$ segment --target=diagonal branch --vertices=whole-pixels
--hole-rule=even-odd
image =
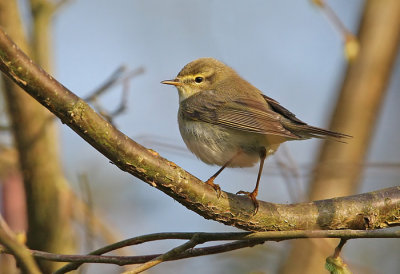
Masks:
[[[169,260],[178,256],[189,249],[195,247],[195,246],[204,242],[199,236],[198,234],[194,234],[192,238],[188,241],[183,244],[176,247],[165,253],[160,255],[149,261],[139,266],[133,270],[131,271],[124,272],[123,274],[135,274],[140,273],[165,261]]]
[[[94,111],[89,105],[66,88],[34,63],[10,40],[4,32],[0,30],[0,70],[38,101],[57,116],[66,124],[90,144],[121,169],[133,175],[170,196],[188,208],[207,218],[240,228],[253,231],[282,230],[339,229],[368,229],[399,225],[400,221],[400,187],[394,187],[373,192],[351,196],[297,204],[277,204],[265,202],[260,202],[259,214],[253,215],[253,203],[248,198],[225,192],[218,199],[213,189],[175,164],[161,157],[157,153],[138,144],[119,131]]]

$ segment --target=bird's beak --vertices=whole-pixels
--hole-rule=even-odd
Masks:
[[[164,84],[178,86],[180,86],[184,84],[178,80],[180,79],[174,79],[172,80],[165,80],[160,83]]]

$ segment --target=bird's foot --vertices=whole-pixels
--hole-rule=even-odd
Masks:
[[[259,204],[256,198],[257,194],[257,192],[238,191],[236,194],[238,195],[241,194],[248,196],[252,201],[254,206],[254,215],[258,212],[259,206]]]
[[[212,177],[208,179],[205,183],[209,185],[215,190],[217,194],[217,198],[220,198],[221,194],[221,189],[219,185],[214,183],[213,180],[214,182],[214,178]]]

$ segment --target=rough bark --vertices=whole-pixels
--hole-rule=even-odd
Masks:
[[[247,230],[256,231],[279,230],[332,229],[361,229],[386,227],[390,225],[398,225],[400,221],[400,186],[360,195],[298,204],[275,204],[260,201],[259,212],[255,215],[252,201],[246,197],[223,192],[219,199],[213,188],[204,183],[175,164],[161,157],[157,153],[138,144],[119,131],[98,114],[86,103],[37,66],[24,54],[20,51],[4,33],[0,31],[0,70],[17,83],[33,97],[60,118],[62,122],[66,124],[90,144],[121,169],[141,179],[150,185],[159,189],[179,202],[207,219],[211,219]]]
[[[309,196],[310,200],[349,195],[355,192],[359,185],[360,177],[364,167],[364,162],[370,146],[376,123],[389,81],[395,59],[398,51],[400,34],[400,1],[396,0],[383,1],[379,0],[371,0],[366,2],[365,8],[359,31],[359,38],[361,49],[359,57],[353,62],[349,64],[332,119],[330,127],[334,130],[347,133],[355,137],[345,146],[332,142],[324,143],[317,161],[315,175],[311,182]],[[325,258],[331,254],[337,240],[302,240],[293,242],[292,250],[282,272],[286,274],[291,273],[307,273],[323,273]],[[324,246],[328,248],[320,248]]]

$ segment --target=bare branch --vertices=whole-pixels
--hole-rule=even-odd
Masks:
[[[90,102],[94,101],[108,90],[114,85],[115,85],[117,81],[121,79],[122,74],[126,72],[127,68],[126,66],[120,66],[111,74],[109,78],[88,96],[83,98],[85,101]]]
[[[230,243],[187,250],[186,252],[178,253],[174,256],[169,257],[163,261],[175,260],[206,255],[221,253],[252,246],[264,243],[266,241],[280,241],[293,239],[310,238],[340,238],[344,240],[362,238],[400,238],[400,230],[395,231],[389,230],[317,230],[313,231],[274,231],[250,233],[251,232],[221,233],[205,233],[201,232],[187,233],[183,232],[169,233],[158,233],[140,236],[109,245],[94,251],[87,255],[63,255],[31,250],[34,257],[47,260],[63,262],[72,262],[57,271],[56,274],[65,273],[74,270],[84,263],[105,263],[121,265],[145,263],[163,254],[156,254],[141,256],[99,256],[99,255],[118,249],[147,242],[160,240],[173,239],[190,240],[197,234],[198,243],[217,241],[235,241]]]
[[[41,273],[36,263],[26,247],[18,241],[16,237],[4,220],[2,216],[0,216],[0,243],[6,248],[8,252],[14,255],[19,265],[25,273],[39,274]]]
[[[124,112],[127,108],[129,89],[130,80],[135,77],[143,73],[144,73],[144,68],[140,67],[127,73],[127,68],[124,66],[120,66],[103,84],[84,99],[87,102],[92,102],[95,108],[108,122],[113,123],[112,120],[117,116]],[[102,95],[108,91],[114,86],[117,84],[122,84],[122,94],[121,99],[119,105],[115,110],[110,112],[106,110],[99,104],[97,99]]]
[[[198,244],[202,243],[202,241],[198,234],[194,234],[191,240],[177,247],[172,249],[164,254],[160,255],[153,259],[138,267],[131,271],[127,271],[122,274],[135,274],[140,273],[165,261],[169,260],[178,256],[188,249],[192,248]]]
[[[339,243],[338,245],[335,249],[333,257],[335,258],[339,257],[341,251],[343,247],[346,243],[349,240],[345,238],[342,238]]]
[[[325,268],[326,269],[332,274],[340,273],[345,274],[352,274],[348,267],[343,261],[339,255],[343,247],[347,241],[347,239],[342,238],[339,243],[337,247],[335,249],[334,254],[326,259]]]
[[[0,30],[0,69],[33,97],[50,110],[84,139],[121,169],[137,177],[150,185],[159,189],[193,211],[208,219],[212,219],[250,231],[333,229],[372,229],[400,225],[400,187],[394,187],[373,192],[351,196],[296,204],[277,204],[260,201],[259,214],[253,215],[253,202],[246,197],[225,192],[218,198],[212,188],[173,163],[161,157],[157,153],[138,144],[119,131],[100,116],[85,102],[63,86],[35,64],[8,38],[4,32]]]
[[[345,44],[344,52],[346,57],[348,61],[354,61],[357,57],[359,53],[360,46],[357,37],[350,32],[345,26],[330,6],[323,0],[312,0],[313,3],[320,8],[324,14],[332,24],[339,33],[341,37]]]
[[[128,265],[145,263],[164,254],[157,254],[138,256],[117,256],[83,255],[63,255],[34,250],[30,250],[33,256],[38,259],[61,262],[72,262],[54,273],[57,274],[66,273],[76,269],[84,263],[100,263],[113,264],[121,266]],[[255,241],[245,240],[243,241],[237,241],[230,243],[212,246],[190,249],[174,257],[169,258],[167,261],[177,260],[201,256],[217,254],[253,246],[264,243],[261,241]]]

